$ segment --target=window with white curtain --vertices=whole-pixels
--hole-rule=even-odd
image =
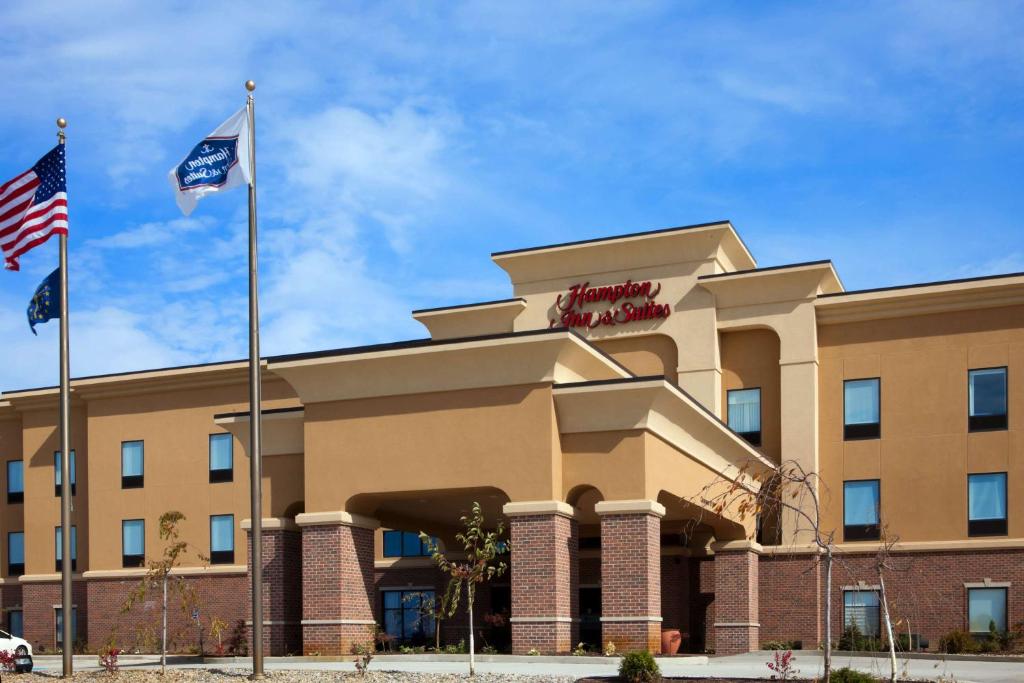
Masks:
[[[844,439],[853,439],[876,438],[880,437],[880,378],[868,378],[844,381]]]
[[[1007,630],[1007,588],[968,588],[968,612],[969,630],[973,633],[989,633],[993,623],[996,630],[1002,632]]]
[[[230,564],[234,562],[234,516],[230,515],[215,515],[210,517],[211,549],[210,559],[212,564]]]
[[[61,460],[61,452],[57,450],[54,454],[55,480],[55,496],[61,496],[62,473]],[[71,449],[69,455],[70,480],[71,486],[71,495],[76,495],[76,457],[75,450]]]
[[[19,503],[23,502],[24,490],[23,460],[13,460],[7,462],[7,503]]]
[[[233,480],[233,439],[230,433],[210,434],[209,439],[209,479],[210,483],[229,482]]]
[[[144,519],[133,519],[131,520],[123,520],[122,525],[123,567],[140,567],[144,565],[145,545]]]
[[[62,560],[63,552],[62,535],[61,526],[55,527],[55,556],[56,558],[55,565],[58,572],[62,570]],[[71,568],[73,572],[77,569],[77,527],[72,525],[70,531],[71,557]]]
[[[761,445],[761,388],[731,390],[727,391],[727,423],[731,429],[742,436],[753,445],[757,446]]]
[[[1002,472],[995,473],[968,474],[968,530],[970,536],[1007,535],[1007,474]]]
[[[1007,367],[968,370],[969,431],[979,431],[1007,429]]]
[[[25,559],[24,550],[24,532],[20,531],[7,533],[7,541],[8,576],[13,577],[23,575]]]
[[[844,629],[855,625],[863,635],[876,638],[880,636],[880,599],[878,591],[870,589],[862,590],[844,590]]]
[[[880,491],[879,480],[844,481],[844,540],[848,541],[867,540],[877,540],[880,536]]]
[[[141,488],[144,484],[144,442],[139,440],[122,442],[121,448],[122,470],[122,488]]]

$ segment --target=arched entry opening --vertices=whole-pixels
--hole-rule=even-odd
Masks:
[[[578,526],[579,542],[578,558],[579,570],[578,596],[579,602],[579,632],[578,641],[584,643],[588,651],[601,651],[603,642],[601,624],[602,604],[601,581],[601,548],[600,519],[595,510],[595,505],[605,499],[602,493],[595,487],[588,485],[579,485],[569,491],[566,500],[574,509],[574,515]]]

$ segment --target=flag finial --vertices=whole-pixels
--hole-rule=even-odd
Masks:
[[[64,144],[65,139],[65,135],[64,130],[67,124],[67,120],[62,117],[58,117],[56,121],[59,130],[57,134],[58,138],[60,144]]]
[[[252,80],[247,80],[245,83],[245,87],[249,92],[253,92],[255,89],[256,85],[254,81]]]

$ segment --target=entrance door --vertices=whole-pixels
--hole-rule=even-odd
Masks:
[[[586,646],[588,651],[601,652],[603,648],[600,617],[601,613],[601,587],[581,587],[579,591],[580,639]]]

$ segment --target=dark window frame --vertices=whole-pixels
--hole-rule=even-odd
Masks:
[[[209,434],[208,441],[208,455],[209,483],[224,483],[233,481],[234,461],[234,444],[233,435],[221,433]],[[212,466],[212,446],[215,437],[226,438],[231,445],[231,467],[215,469]]]
[[[844,631],[848,628],[846,596],[847,593],[871,593],[875,594],[879,601],[879,607],[877,608],[875,631],[873,634],[862,634],[868,637],[875,638],[880,638],[882,634],[882,630],[881,597],[879,589],[869,588],[860,589],[856,588],[844,589],[842,590],[843,596],[843,609],[842,622]]]
[[[881,377],[864,377],[843,379],[843,441],[881,439]],[[853,382],[865,381],[872,380],[877,381],[878,407],[878,421],[874,423],[846,424],[846,387],[848,383]]]
[[[19,576],[24,575],[25,571],[24,554],[24,531],[7,531],[7,539],[6,554],[8,562],[7,566],[8,572],[8,576]],[[22,534],[22,563],[11,563],[10,560],[11,536],[14,534]]]
[[[71,475],[71,495],[76,496],[77,474],[77,457],[75,449],[71,447],[69,455],[69,468]],[[61,470],[58,465],[62,451],[58,450],[54,452],[55,461],[54,466],[55,466],[54,487],[56,497],[61,497],[62,493],[62,483],[56,483],[57,477]]]
[[[729,419],[728,411],[729,407],[728,397],[730,393],[738,391],[747,391],[756,390],[758,393],[758,412],[759,418],[758,423],[763,427],[764,418],[763,413],[763,393],[761,385],[754,387],[748,387],[736,388],[727,390],[726,403],[726,422],[728,425]],[[758,447],[762,446],[762,428],[755,432],[735,432],[753,446]]]
[[[876,541],[881,539],[881,481],[877,478],[871,479],[856,479],[843,481],[843,541]],[[846,483],[876,482],[878,491],[878,508],[877,513],[878,521],[873,524],[847,525],[845,521],[846,501]]]
[[[5,468],[7,503],[10,504],[24,503],[24,463],[23,459],[14,459],[8,460]],[[10,466],[14,463],[20,463],[22,467],[22,487],[20,491],[11,491],[10,486]]]
[[[234,513],[228,513],[226,514],[210,515],[209,527],[210,564],[233,564],[235,555]],[[232,532],[230,537],[232,546],[230,550],[213,550],[213,528],[214,518],[230,517]]]
[[[394,559],[406,557],[430,557],[430,553],[427,546],[423,541],[418,539],[418,533],[393,529],[388,529],[383,532],[382,539],[382,557],[389,559]],[[405,553],[405,535],[412,535],[416,536],[420,544],[420,549],[417,554]],[[387,547],[388,543],[387,539],[389,535],[395,534],[399,535],[399,554],[389,553]]]
[[[122,521],[122,566],[125,568],[134,568],[144,566],[145,558],[145,519],[126,519]],[[124,534],[125,524],[129,522],[142,522],[143,553],[140,555],[126,555],[124,552]]]
[[[71,525],[71,538],[72,540],[71,547],[72,552],[71,567],[72,572],[77,571],[77,525]],[[61,526],[57,525],[55,528],[55,570],[59,573],[63,568],[63,559],[56,559],[56,550],[58,546],[56,542],[60,532]]]
[[[1008,536],[1009,499],[1008,492],[1008,471],[995,471],[993,472],[976,472],[968,473],[966,481],[967,489],[967,508],[968,537]],[[999,474],[1003,475],[1004,500],[1006,501],[1006,511],[1002,519],[994,519],[972,520],[970,516],[970,480],[972,476]]]
[[[144,488],[145,458],[145,449],[144,440],[140,439],[135,439],[131,440],[125,440],[121,442],[121,489],[127,489]],[[138,443],[142,444],[142,465],[143,475],[124,475],[124,448],[125,444],[131,444]]]
[[[408,588],[397,587],[393,588],[380,588],[380,599],[382,622],[386,626],[388,613],[399,612],[402,617],[402,634],[388,634],[395,637],[396,642],[402,643],[417,642],[417,637],[405,638],[406,618],[407,613],[417,613],[418,607],[407,605],[406,594],[419,594],[422,602],[424,594],[429,594],[431,599],[437,601],[437,591],[432,588]],[[385,593],[400,593],[399,607],[386,607]],[[429,640],[433,632],[427,633],[420,623],[421,636],[425,640]],[[415,619],[422,620],[422,616],[416,614]]]
[[[991,366],[993,367],[970,368],[968,370],[967,414],[968,418],[968,433],[995,431],[1006,431],[1008,427],[1009,398],[1009,379],[1008,366]],[[975,416],[971,415],[970,392],[971,373],[986,370],[1003,370],[1004,392],[1004,411],[1002,415],[983,415]]]

